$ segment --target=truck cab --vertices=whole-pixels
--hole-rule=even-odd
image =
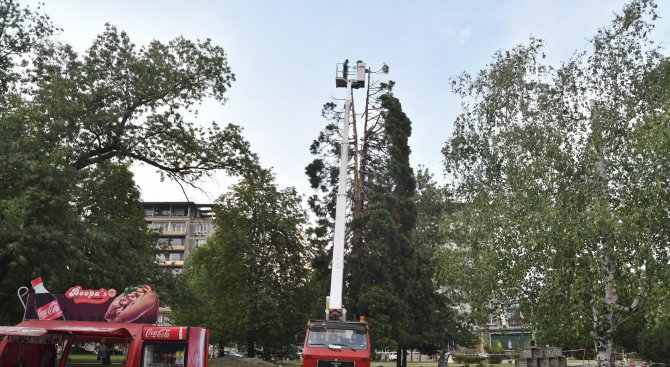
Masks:
[[[363,322],[309,320],[302,355],[302,367],[370,367],[370,343],[367,323]]]

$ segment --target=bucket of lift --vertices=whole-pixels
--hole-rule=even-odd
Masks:
[[[349,61],[345,59],[345,62],[336,64],[336,87],[341,88],[347,88],[347,82],[351,80],[351,87],[355,89],[362,88],[365,86],[365,75],[366,71],[365,67],[365,63],[359,60],[353,65],[349,65]]]

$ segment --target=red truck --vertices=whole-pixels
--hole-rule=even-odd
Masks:
[[[362,322],[310,320],[308,326],[302,354],[302,367],[370,367],[370,343],[367,323]]]

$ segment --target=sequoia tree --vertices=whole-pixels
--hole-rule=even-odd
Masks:
[[[379,347],[397,347],[400,352],[404,351],[412,344],[409,311],[411,288],[416,281],[417,253],[410,239],[416,219],[416,210],[413,198],[416,185],[413,170],[409,163],[410,149],[408,142],[411,132],[411,121],[402,110],[399,100],[391,95],[387,94],[381,97],[384,120],[384,139],[389,142],[386,147],[388,157],[378,178],[372,182],[367,193],[369,200],[367,208],[352,225],[360,231],[360,242],[352,244],[352,253],[347,263],[351,275],[347,284],[351,298],[351,305],[357,314],[366,315]],[[400,366],[405,360],[399,356],[398,362]]]
[[[670,239],[670,178],[667,101],[650,92],[661,90],[660,79],[654,77],[662,58],[650,37],[656,15],[654,1],[636,0],[626,5],[609,26],[600,29],[590,43],[592,48],[576,55],[556,68],[544,62],[543,42],[536,39],[510,50],[497,52],[489,66],[475,75],[464,74],[453,80],[454,91],[463,99],[463,111],[455,121],[454,134],[444,147],[446,173],[453,179],[453,191],[464,204],[461,214],[452,218],[451,235],[461,254],[468,254],[470,267],[477,266],[472,274],[484,283],[466,291],[480,296],[472,299],[495,301],[503,304],[521,302],[530,306],[529,317],[539,338],[552,343],[551,335],[570,336],[572,341],[588,335],[595,344],[599,361],[611,361],[617,327],[631,315],[654,306],[644,302],[650,294],[664,293],[670,259],[667,245]]]
[[[306,230],[316,254],[313,260],[313,284],[322,290],[323,296],[327,294],[330,275],[329,267],[331,258],[327,249],[333,237],[335,210],[335,201],[339,173],[340,145],[344,135],[349,139],[347,198],[347,241],[345,241],[345,251],[351,251],[360,240],[360,230],[350,227],[351,220],[360,216],[367,206],[369,193],[374,182],[384,175],[384,166],[388,157],[386,136],[384,132],[384,117],[381,99],[383,95],[391,93],[394,83],[378,77],[389,73],[388,65],[375,71],[368,68],[363,111],[357,114],[353,97],[352,99],[351,130],[345,134],[341,131],[343,112],[335,99],[323,105],[322,116],[326,121],[326,125],[309,147],[310,153],[316,157],[305,169],[311,186],[316,191],[308,200],[308,204],[316,219],[315,224]],[[315,314],[320,315],[324,306],[324,297],[315,300]],[[347,306],[350,287],[345,287],[343,297]],[[350,273],[350,268],[345,266],[345,279]],[[359,256],[351,253],[346,256],[349,258]]]

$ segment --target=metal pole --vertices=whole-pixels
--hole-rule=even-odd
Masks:
[[[344,108],[344,116],[342,132],[340,167],[338,189],[336,203],[335,228],[334,235],[330,296],[330,310],[337,310],[341,312],[342,308],[342,295],[344,256],[345,226],[347,190],[346,191],[348,177],[347,173],[348,165],[349,129],[349,121],[352,93],[352,80],[347,79],[347,92]]]

